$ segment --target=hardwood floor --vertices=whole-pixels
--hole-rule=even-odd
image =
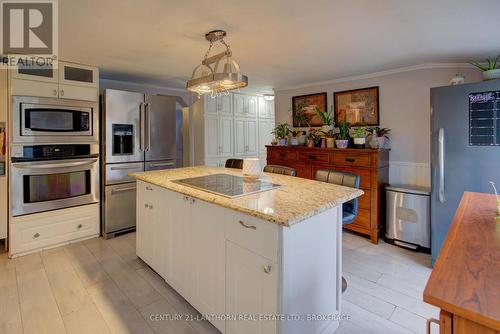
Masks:
[[[210,323],[201,321],[167,320],[156,317],[171,314],[189,315],[198,313],[188,303],[135,255],[135,233],[108,240],[97,238],[10,260],[4,254],[0,254],[0,333],[64,333],[161,334],[165,333],[200,334],[219,333]],[[429,256],[404,250],[384,243],[374,245],[368,240],[345,232],[344,237],[344,276],[348,282],[348,288],[344,295],[343,312],[349,319],[343,321],[337,333],[348,334],[379,333],[388,334],[425,333],[425,318],[438,316],[438,310],[422,302],[422,293],[431,271]]]

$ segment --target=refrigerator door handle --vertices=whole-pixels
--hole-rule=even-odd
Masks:
[[[140,119],[140,130],[139,128],[140,134],[140,150],[143,151],[145,150],[145,104],[141,102],[140,107],[139,113]]]
[[[151,104],[146,102],[145,107],[147,122],[147,143],[145,147],[145,150],[148,151],[150,150],[151,142]]]
[[[439,183],[438,196],[441,203],[445,203],[445,132],[444,128],[440,128],[438,134],[438,153],[439,175]]]

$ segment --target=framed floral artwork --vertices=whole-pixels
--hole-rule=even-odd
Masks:
[[[327,112],[327,92],[311,94],[308,95],[294,96],[292,98],[292,104],[293,126],[296,127],[320,127],[324,125],[322,118],[319,115],[317,111]]]

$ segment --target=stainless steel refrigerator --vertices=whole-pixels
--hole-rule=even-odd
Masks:
[[[453,217],[463,193],[467,191],[492,193],[490,181],[500,184],[500,79],[486,82],[435,88],[431,89],[431,129],[432,155],[431,159],[432,171],[431,220],[431,250],[433,263],[436,261],[444,239],[449,229]]]
[[[102,234],[106,239],[135,228],[135,213],[136,191],[135,180],[130,177],[128,173],[180,167],[182,163],[182,135],[181,137],[182,113],[178,109],[175,96],[149,95],[140,93],[117,90],[106,89],[102,96],[101,132],[102,176]]]

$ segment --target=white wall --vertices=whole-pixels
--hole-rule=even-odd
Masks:
[[[444,66],[429,68],[418,67],[397,72],[393,71],[357,78],[338,80],[300,88],[275,91],[276,123],[286,122],[292,125],[292,96],[323,92],[327,92],[328,110],[333,103],[333,92],[375,86],[379,86],[380,102],[380,125],[392,129],[390,160],[390,183],[403,183],[430,186],[430,88],[448,85],[451,77],[458,73],[464,74],[467,82],[481,81],[481,73],[468,65]]]

